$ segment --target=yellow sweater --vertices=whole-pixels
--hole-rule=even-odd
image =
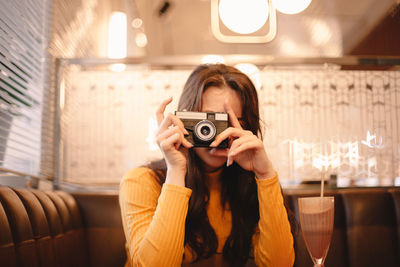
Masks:
[[[191,190],[185,187],[168,184],[161,185],[156,181],[154,172],[147,168],[137,168],[127,173],[121,182],[119,198],[122,216],[123,227],[127,241],[128,262],[130,266],[159,267],[179,266],[183,263],[188,263],[193,260],[193,254],[188,246],[184,247],[185,222]],[[293,238],[290,231],[290,227],[277,176],[267,179],[256,179],[258,188],[258,195],[260,210],[260,218],[256,232],[253,237],[254,255],[256,266],[275,266],[279,267],[292,266],[294,262]],[[211,224],[218,238],[218,248],[217,252],[221,252],[225,242],[231,230],[231,215],[229,210],[223,210],[220,205],[219,194],[216,190],[210,189],[210,198],[207,213]],[[183,262],[183,254],[185,258]]]

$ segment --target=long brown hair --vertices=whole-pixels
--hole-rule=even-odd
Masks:
[[[232,229],[223,249],[223,257],[233,266],[241,266],[245,264],[250,255],[253,234],[259,220],[259,210],[256,183],[254,173],[243,169],[235,163],[228,167],[224,167],[221,179],[221,194],[222,208],[229,204],[232,216]],[[260,119],[257,92],[251,80],[244,74],[235,68],[221,64],[205,64],[199,66],[191,73],[183,89],[178,106],[178,110],[200,111],[203,92],[210,86],[222,87],[227,86],[237,92],[242,104],[242,126],[261,138]],[[206,210],[209,198],[209,191],[204,178],[204,168],[201,161],[194,151],[190,148],[187,163],[187,173],[185,178],[186,186],[192,190],[185,227],[185,243],[197,254],[197,260],[210,257],[216,252],[218,245],[218,240],[214,231],[209,222]],[[165,179],[165,173],[166,167],[164,162],[153,162],[150,166],[155,171],[162,184]]]

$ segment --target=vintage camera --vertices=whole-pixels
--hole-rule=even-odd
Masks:
[[[185,128],[189,133],[189,135],[184,137],[195,146],[193,147],[208,147],[212,143],[216,136],[227,128],[228,128],[228,113],[216,113],[200,112],[176,111],[175,114],[183,123]],[[218,147],[219,148],[228,148],[228,138],[227,140],[222,141]]]

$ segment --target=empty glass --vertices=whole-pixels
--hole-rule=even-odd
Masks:
[[[334,215],[334,197],[304,197],[298,199],[300,223],[304,239],[309,253],[314,263],[314,267],[324,266],[324,262],[329,248],[333,229]]]

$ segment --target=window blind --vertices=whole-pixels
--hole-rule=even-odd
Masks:
[[[0,0],[0,121],[0,168],[17,172],[38,176],[40,172],[42,129],[42,115],[46,72],[44,67],[46,55],[46,20],[49,0],[22,0],[16,1]]]

